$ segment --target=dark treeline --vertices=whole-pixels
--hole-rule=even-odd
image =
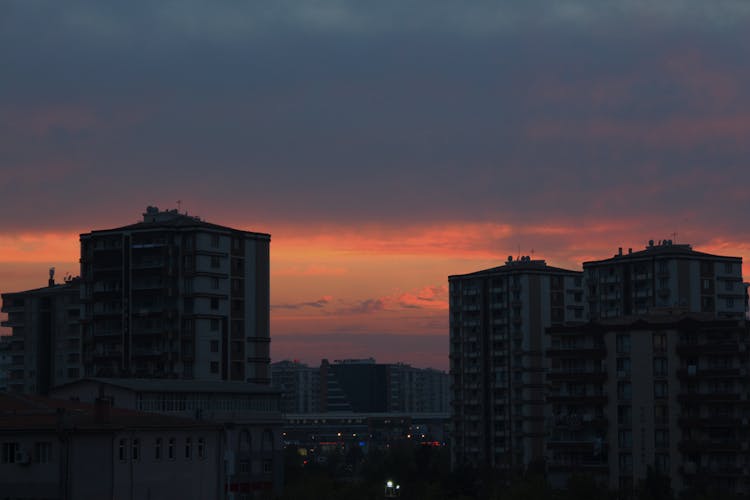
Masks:
[[[385,498],[385,481],[392,480],[400,485],[399,496],[402,500],[645,500],[738,500],[742,497],[716,491],[711,484],[700,484],[678,496],[671,490],[668,478],[651,473],[630,492],[612,491],[584,475],[572,476],[565,490],[553,490],[546,480],[542,467],[509,476],[493,471],[460,470],[451,472],[449,452],[446,447],[436,448],[407,443],[383,450],[373,449],[365,455],[360,448],[354,447],[347,451],[333,452],[327,455],[325,463],[317,463],[299,455],[293,447],[285,451],[285,481],[284,494],[277,500],[377,500]]]

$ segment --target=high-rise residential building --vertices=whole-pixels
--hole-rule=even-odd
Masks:
[[[654,243],[653,239],[644,250],[633,252],[631,248],[625,253],[620,249],[612,258],[583,263],[590,317],[594,320],[646,314],[655,309],[680,307],[686,311],[708,313],[720,318],[741,318],[745,316],[747,300],[745,288],[742,281],[742,259],[738,257],[717,256],[693,250],[690,245],[673,243],[671,239]]]
[[[563,487],[571,475],[590,474],[613,489],[631,493],[650,474],[659,473],[678,494],[688,487],[746,495],[750,492],[748,469],[750,462],[750,388],[749,371],[750,333],[745,319],[717,319],[712,313],[688,313],[675,308],[638,318],[606,320],[575,326],[554,326],[548,329],[551,344],[547,352],[550,363],[548,404],[550,409],[547,470],[553,486]]]
[[[82,373],[80,319],[79,279],[69,279],[60,285],[54,282],[54,269],[50,269],[49,286],[20,292],[2,294],[2,309],[8,316],[1,326],[11,327],[11,335],[0,338],[5,359],[4,370],[6,375],[5,386],[8,391],[44,394],[53,386],[79,378]]]
[[[206,222],[175,210],[160,211],[157,207],[148,207],[141,222],[113,229],[97,230],[80,235],[81,251],[83,365],[87,376],[114,377],[167,377],[208,380],[224,380],[269,383],[269,253],[270,235],[239,230]]]
[[[545,363],[543,355],[548,347],[544,329],[551,326],[584,321],[586,316],[582,272],[548,266],[544,261],[523,257],[517,260],[509,258],[505,265],[468,274],[449,277],[450,299],[450,372],[452,383],[452,413],[453,425],[452,462],[454,466],[488,466],[503,469],[522,468],[545,458]]]

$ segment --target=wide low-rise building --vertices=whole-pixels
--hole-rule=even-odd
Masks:
[[[222,381],[194,381],[161,379],[87,378],[54,388],[51,393],[55,398],[87,402],[91,402],[101,398],[108,398],[116,408],[149,412],[170,416],[192,418],[220,426],[223,445],[222,468],[220,472],[225,491],[235,493],[240,496],[267,493],[280,494],[283,485],[282,420],[280,409],[280,392],[267,385]]]
[[[8,393],[0,395],[0,497],[13,499],[105,498],[115,500],[139,498],[178,498],[199,500],[224,497],[221,469],[224,452],[220,425],[211,422],[112,408],[108,399],[100,398],[93,404],[56,400],[43,397]]]

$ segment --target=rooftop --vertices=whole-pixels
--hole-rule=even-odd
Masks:
[[[633,252],[631,248],[624,254],[621,247],[613,257],[605,259],[584,262],[584,266],[594,264],[612,262],[630,259],[639,259],[665,255],[672,256],[680,256],[717,259],[729,259],[741,261],[742,257],[721,256],[697,251],[693,250],[691,245],[687,244],[679,244],[675,243],[671,240],[666,239],[655,242],[651,239],[643,250]]]
[[[100,378],[90,377],[58,386],[58,388],[84,383],[98,383],[127,389],[137,392],[179,392],[202,393],[247,394],[278,394],[279,390],[269,386],[245,382],[168,379],[108,378]]]
[[[270,239],[270,234],[240,230],[224,226],[203,221],[200,217],[188,215],[187,212],[181,214],[177,209],[159,210],[158,207],[149,206],[143,214],[143,221],[128,225],[111,229],[95,230],[81,235],[126,231],[169,228],[173,229],[178,228],[200,228],[226,232],[231,231],[240,231],[246,235],[262,239]]]
[[[132,428],[173,428],[214,427],[216,425],[185,418],[174,417],[110,407],[108,402],[91,404],[74,401],[53,399],[40,396],[0,393],[0,432],[6,431],[56,430],[60,428],[86,430],[111,430],[125,427]]]
[[[455,275],[449,276],[449,278],[470,277],[474,276],[478,277],[504,273],[510,273],[515,271],[524,272],[559,273],[575,274],[581,272],[572,270],[555,267],[547,265],[545,260],[537,259],[536,261],[529,256],[523,256],[515,260],[510,255],[507,260],[503,265],[487,269],[461,275]]]

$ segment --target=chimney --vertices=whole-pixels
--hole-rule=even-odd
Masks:
[[[53,287],[55,285],[54,276],[55,272],[55,268],[53,267],[52,266],[49,270],[49,276],[48,285],[49,287]]]
[[[628,248],[628,254],[632,254],[632,248]]]
[[[623,251],[622,247],[619,247],[618,250],[618,256],[622,256],[623,255]]]

